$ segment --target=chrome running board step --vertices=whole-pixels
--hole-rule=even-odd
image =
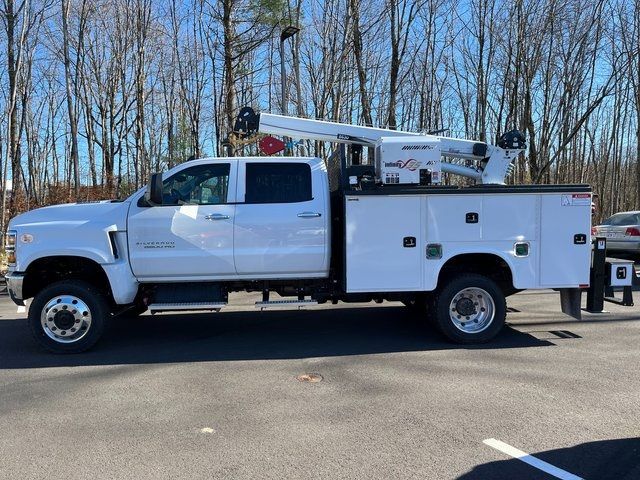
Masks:
[[[200,311],[204,310],[208,311],[221,309],[228,304],[224,302],[193,302],[189,303],[154,303],[149,305],[148,308],[151,313],[165,311]]]
[[[274,308],[293,308],[297,307],[299,309],[309,306],[317,305],[319,303],[315,300],[280,300],[278,301],[263,301],[255,302],[255,307],[262,310]]]

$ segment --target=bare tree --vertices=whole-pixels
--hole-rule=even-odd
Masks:
[[[125,195],[145,182],[150,171],[170,167],[191,156],[219,155],[240,105],[277,109],[282,105],[278,48],[280,30],[289,24],[302,28],[287,44],[285,63],[290,111],[316,118],[421,131],[447,129],[450,135],[495,141],[504,131],[516,128],[525,131],[530,149],[517,160],[509,182],[589,182],[600,195],[603,215],[618,209],[639,208],[640,196],[640,5],[639,0],[466,0],[186,0],[161,3],[148,0],[0,0],[3,32],[0,41],[0,137],[0,181],[3,187],[1,228],[6,228],[7,216],[45,203],[103,195]],[[322,142],[308,142],[296,152],[325,156],[333,146]],[[241,154],[258,152],[254,144],[229,150]]]
[[[69,0],[62,0],[61,9],[63,40],[63,53],[65,77],[68,117],[71,134],[71,140],[70,161],[73,169],[74,181],[74,191],[76,196],[79,196],[80,180],[78,143],[78,129],[77,110],[74,102],[77,97],[75,89],[75,84],[72,88],[72,80],[71,63],[69,49],[69,29],[68,22],[70,5]],[[80,34],[82,36],[82,28]]]

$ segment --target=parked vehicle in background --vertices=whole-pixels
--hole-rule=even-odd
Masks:
[[[632,255],[637,258],[640,257],[640,211],[619,212],[604,220],[602,224],[594,228],[596,236],[603,236],[607,238],[607,250],[613,253],[618,253]]]

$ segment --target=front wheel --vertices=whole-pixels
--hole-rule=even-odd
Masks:
[[[106,299],[89,284],[79,280],[67,280],[54,283],[40,291],[34,298],[30,306],[28,316],[28,323],[33,336],[38,343],[46,349],[55,353],[79,353],[92,347],[100,338],[104,330],[106,319],[109,314]]]
[[[506,302],[504,294],[498,285],[492,280],[484,276],[476,274],[464,274],[452,278],[442,287],[436,298],[435,307],[435,323],[444,336],[456,343],[466,344],[485,343],[494,338],[503,328],[506,318]]]

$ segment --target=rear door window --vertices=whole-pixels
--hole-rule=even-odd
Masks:
[[[286,203],[303,202],[312,200],[312,190],[311,169],[307,163],[246,163],[246,186],[245,203]]]

